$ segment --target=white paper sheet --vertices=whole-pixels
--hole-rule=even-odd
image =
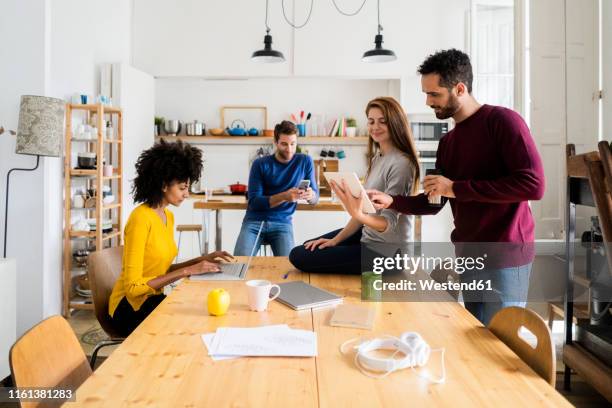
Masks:
[[[317,355],[317,338],[315,332],[306,330],[286,329],[275,327],[258,327],[256,328],[218,328],[209,350],[209,355],[221,356],[284,356],[309,357]]]
[[[212,343],[216,333],[208,333],[206,334],[202,334],[201,337],[208,350],[210,351]],[[237,355],[211,355],[209,351],[209,354],[209,355],[213,361],[218,361],[230,359],[235,359],[241,357]],[[276,325],[264,326],[262,327],[275,328],[280,328],[289,329],[288,325],[284,324]]]

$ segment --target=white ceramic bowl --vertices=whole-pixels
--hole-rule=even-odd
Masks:
[[[115,200],[115,199],[114,195],[108,195],[103,198],[103,203],[107,205],[112,204]]]

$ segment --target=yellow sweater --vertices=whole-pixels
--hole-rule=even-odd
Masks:
[[[122,272],[113,289],[109,301],[109,315],[113,315],[122,298],[125,297],[134,310],[138,310],[149,296],[162,293],[162,290],[155,290],[146,283],[150,280],[166,273],[177,253],[177,249],[174,239],[174,214],[165,208],[165,212],[167,221],[166,226],[158,214],[145,203],[132,210],[124,231],[124,244],[122,268]]]

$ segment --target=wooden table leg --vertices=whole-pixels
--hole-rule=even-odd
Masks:
[[[216,210],[216,229],[215,246],[215,250],[222,250],[222,210],[218,209],[220,210]]]
[[[202,210],[202,233],[201,231],[202,239],[203,243],[204,241],[203,251],[202,255],[209,254],[210,230],[210,210]]]

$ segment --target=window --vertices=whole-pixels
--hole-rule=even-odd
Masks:
[[[514,29],[514,0],[472,0],[471,19],[471,53],[474,76],[473,92],[477,100],[482,103],[504,106],[513,109],[515,105],[514,84],[515,80]]]

